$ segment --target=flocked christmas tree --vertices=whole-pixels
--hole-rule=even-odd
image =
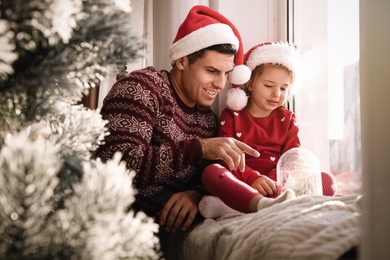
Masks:
[[[130,0],[0,0],[0,220],[0,259],[157,259],[159,242],[155,234],[157,226],[152,219],[141,213],[126,212],[127,207],[133,202],[135,191],[131,188],[132,175],[120,161],[120,154],[105,164],[93,158],[93,153],[106,135],[105,123],[97,111],[88,109],[78,104],[91,87],[98,85],[107,65],[131,60],[139,55],[142,46],[132,32],[129,16],[131,11]]]

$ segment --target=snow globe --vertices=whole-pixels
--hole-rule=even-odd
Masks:
[[[293,148],[282,154],[277,165],[277,180],[281,188],[281,192],[289,188],[295,191],[296,196],[309,195],[322,195],[322,185],[320,163],[317,157],[310,150],[303,148]]]

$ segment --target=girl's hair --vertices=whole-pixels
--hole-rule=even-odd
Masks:
[[[266,67],[275,67],[284,69],[290,76],[292,80],[293,74],[294,73],[285,66],[280,64],[270,63],[264,63],[257,66],[256,67],[252,72],[251,76],[251,80],[262,75]]]

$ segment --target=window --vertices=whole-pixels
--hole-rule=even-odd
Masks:
[[[359,68],[359,0],[289,0],[289,39],[296,43],[303,56],[303,67],[300,82],[295,93],[293,106],[300,124],[300,135],[302,146],[311,150],[320,158],[322,170],[332,172],[338,181],[338,194],[360,193],[361,187],[360,111]]]

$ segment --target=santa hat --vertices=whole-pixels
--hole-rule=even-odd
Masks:
[[[233,44],[237,50],[234,60],[235,66],[232,72],[229,73],[228,80],[233,84],[244,84],[249,80],[251,72],[249,68],[243,64],[243,47],[241,38],[239,33],[235,26],[226,18],[215,10],[203,5],[197,5],[192,8],[179,28],[176,36],[172,44],[169,49],[169,56],[172,65],[175,60],[211,46],[219,44]]]
[[[300,59],[298,51],[296,50],[296,46],[291,44],[286,43],[274,42],[267,42],[260,44],[256,45],[247,51],[247,52],[244,56],[245,63],[250,69],[252,71],[258,66],[262,64],[274,64],[281,65],[285,67],[291,71],[292,75],[292,79],[291,86],[296,82],[297,72],[299,68]],[[233,110],[242,110],[246,106],[248,97],[246,95],[245,91],[237,86],[233,86],[227,93],[227,98],[226,102],[228,107]]]

